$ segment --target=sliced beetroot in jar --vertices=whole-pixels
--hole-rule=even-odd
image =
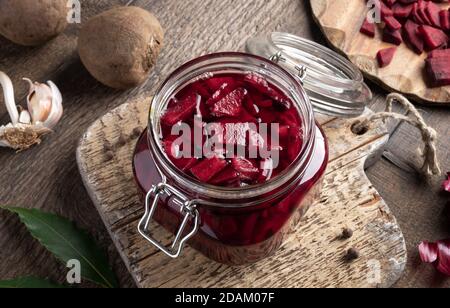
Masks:
[[[244,81],[253,87],[261,93],[267,96],[288,110],[291,106],[291,102],[285,95],[271,87],[266,79],[260,75],[256,73],[250,73],[245,76]]]
[[[424,25],[423,25],[419,27],[420,34],[421,33],[425,43],[429,50],[433,50],[440,47],[446,46],[448,42],[448,38],[446,34],[441,30],[430,26]]]
[[[234,169],[238,174],[239,178],[243,181],[247,181],[251,182],[258,178],[260,172],[253,162],[244,158],[233,158],[231,161]]]
[[[287,168],[298,155],[303,143],[301,131],[302,123],[298,110],[282,91],[259,74],[249,73],[243,74],[229,73],[196,80],[182,88],[172,99],[162,117],[162,142],[167,156],[177,168],[202,182],[218,186],[233,187],[262,183],[271,179]],[[181,122],[188,124],[192,132],[176,151],[184,153],[183,146],[189,145],[192,155],[201,148],[203,156],[195,158],[180,158],[171,151],[172,144],[180,137],[171,135],[171,126]],[[280,162],[274,166],[273,161],[260,154],[275,150],[279,151]],[[272,130],[277,128],[279,140],[272,140]],[[259,124],[267,124],[264,133],[257,131],[262,128]],[[202,141],[194,141],[199,138],[193,132],[201,132]],[[194,120],[194,115],[201,116],[201,121]],[[269,124],[279,124],[273,127]],[[231,152],[235,156],[228,156]],[[267,162],[273,163],[268,166]]]
[[[172,126],[176,124],[181,121],[185,121],[193,116],[197,105],[199,96],[194,94],[192,94],[183,100],[176,102],[173,107],[167,109],[161,118],[162,125],[168,126]]]
[[[388,66],[392,61],[394,57],[396,50],[395,46],[391,48],[388,48],[380,50],[377,54],[377,60],[380,68],[381,67],[382,68]]]
[[[360,32],[370,37],[375,37],[375,24],[370,22],[368,22],[370,21],[366,18],[363,23],[360,29]]]
[[[205,159],[189,170],[195,177],[202,182],[206,183],[210,180],[227,166],[227,163],[225,159],[216,156],[214,157]]]
[[[223,170],[215,176],[209,181],[210,184],[217,185],[225,185],[236,182],[238,179],[239,181],[239,176],[235,169],[230,165]]]
[[[211,114],[216,117],[223,117],[225,116],[236,117],[240,115],[242,111],[242,104],[245,99],[248,92],[242,88],[238,88],[227,95],[218,101],[214,102],[210,108]]]

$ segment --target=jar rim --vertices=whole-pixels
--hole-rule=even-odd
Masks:
[[[152,154],[158,165],[158,170],[165,181],[168,177],[177,179],[177,184],[184,190],[195,192],[195,196],[229,201],[229,205],[233,207],[232,200],[245,200],[263,196],[279,188],[283,187],[280,194],[290,187],[289,181],[300,172],[304,171],[309,164],[315,141],[315,122],[313,108],[308,96],[300,82],[281,66],[265,58],[251,54],[239,52],[220,52],[201,56],[187,62],[172,72],[158,89],[152,100],[149,115],[148,140]],[[228,64],[238,59],[259,62],[261,66],[254,67],[261,74],[261,68],[266,69],[270,68],[282,75],[295,89],[297,96],[289,95],[294,104],[303,111],[301,115],[305,128],[304,135],[305,139],[300,152],[296,159],[280,174],[266,182],[258,184],[234,188],[217,186],[201,182],[179,170],[168,158],[162,147],[158,129],[160,116],[162,112],[161,107],[165,107],[175,91],[174,82],[183,78],[192,81],[192,75],[199,77],[202,73],[191,74],[194,69],[205,68],[204,63],[210,61],[224,60],[228,58]],[[270,199],[277,196],[270,195]],[[244,206],[240,201],[239,206]],[[258,202],[262,202],[259,197]],[[251,202],[245,205],[251,205]]]

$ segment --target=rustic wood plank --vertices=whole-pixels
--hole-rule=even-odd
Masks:
[[[0,148],[0,203],[46,209],[71,218],[91,232],[109,251],[123,286],[131,286],[128,272],[124,267],[83,185],[77,169],[74,154],[78,140],[93,121],[113,108],[139,95],[151,93],[172,69],[183,62],[208,51],[242,49],[246,36],[274,31],[285,31],[321,42],[327,43],[312,19],[309,2],[303,0],[239,1],[233,0],[177,1],[137,0],[136,4],[152,11],[157,15],[166,30],[166,46],[154,71],[145,85],[132,91],[120,92],[108,89],[98,84],[82,66],[74,50],[69,50],[70,55],[55,57],[66,47],[51,43],[39,48],[25,48],[13,45],[0,37],[0,70],[7,71],[18,86],[17,97],[22,100],[27,91],[20,81],[23,76],[29,76],[42,81],[48,79],[54,80],[61,88],[64,96],[65,116],[55,134],[46,137],[42,145],[17,155]],[[428,267],[418,267],[414,259],[417,255],[414,245],[421,239],[438,239],[450,236],[450,230],[446,230],[441,211],[447,202],[445,196],[436,197],[440,185],[438,180],[429,185],[418,184],[410,174],[384,160],[378,162],[367,171],[374,185],[398,217],[408,244],[409,254],[414,257],[408,263],[406,274],[396,286],[431,286],[434,270]],[[58,264],[38,243],[31,238],[15,217],[0,211],[0,258],[3,262],[0,266],[0,279],[32,274],[61,281],[65,277],[66,269]],[[418,144],[409,127],[402,125],[395,133],[387,147],[401,158],[413,153]],[[450,127],[448,110],[424,108],[428,123],[434,126],[442,136],[448,136]],[[82,14],[83,20],[113,4],[127,2],[112,0],[82,0]],[[450,169],[449,153],[450,141],[440,139],[440,162],[445,169]],[[384,92],[370,82],[371,87],[379,96],[372,105],[376,111],[381,109]],[[64,35],[76,37],[78,26],[70,26]],[[7,117],[0,102],[0,124],[6,122]],[[440,285],[450,287],[450,281]],[[209,14],[209,10],[215,11],[214,16]],[[246,10],[239,10],[242,4]],[[397,143],[403,140],[400,148]]]
[[[208,259],[190,247],[185,248],[181,257],[175,260],[170,259],[150,245],[137,233],[138,217],[143,214],[143,206],[139,200],[137,188],[133,186],[133,176],[131,165],[134,142],[130,136],[134,128],[145,126],[149,98],[140,98],[114,109],[92,125],[83,137],[77,151],[77,159],[84,183],[120,252],[139,287],[334,287],[391,286],[400,276],[406,261],[406,251],[402,233],[389,209],[364,175],[364,165],[369,157],[379,156],[382,148],[389,138],[381,122],[367,133],[359,136],[352,134],[351,127],[355,120],[321,118],[330,144],[330,164],[327,170],[324,189],[319,202],[313,206],[304,221],[274,256],[252,265],[237,267],[232,267],[218,264]],[[372,260],[378,261],[382,269],[380,282],[375,283],[366,280],[371,271],[369,265]],[[346,249],[357,246],[363,257],[355,263],[346,263],[343,259]],[[155,237],[169,243],[171,235],[161,227],[156,225],[151,229]],[[344,227],[355,229],[355,235],[350,242],[336,240]],[[115,150],[113,160],[107,162],[104,147],[105,143],[111,145]],[[121,136],[128,136],[126,144],[119,143]]]
[[[344,54],[365,73],[367,77],[373,80],[388,90],[401,92],[425,104],[431,103],[445,105],[450,105],[450,86],[434,88],[428,87],[423,76],[423,72],[425,64],[426,52],[419,56],[404,44],[398,46],[396,54],[391,64],[384,68],[379,68],[376,59],[376,53],[381,49],[394,46],[381,40],[381,31],[377,31],[375,40],[360,33],[359,31],[368,10],[365,0],[343,0],[339,1],[329,0],[312,0],[311,4],[313,13],[327,39],[333,46]],[[448,8],[450,4],[439,4],[444,8]]]

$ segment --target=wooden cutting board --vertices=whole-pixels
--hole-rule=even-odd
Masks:
[[[233,267],[214,263],[187,245],[178,259],[170,259],[150,245],[137,232],[138,221],[143,214],[143,208],[133,181],[131,160],[137,138],[136,129],[142,130],[146,127],[150,98],[140,98],[126,103],[107,114],[92,125],[81,139],[77,152],[77,161],[85,186],[131,274],[139,287],[389,287],[400,277],[406,262],[406,250],[404,238],[396,220],[381,197],[370,183],[364,172],[364,167],[373,163],[377,159],[389,137],[383,124],[379,123],[363,135],[352,134],[351,127],[355,120],[319,117],[330,143],[330,161],[324,182],[324,188],[320,199],[310,210],[299,226],[297,232],[291,235],[275,255],[252,265]],[[352,263],[344,260],[345,252],[352,247],[359,249],[362,256]],[[155,224],[152,231],[158,239],[165,238],[168,243],[172,236]],[[354,230],[354,236],[348,240],[338,239],[342,231],[346,227]],[[105,153],[105,146],[113,150],[113,155]]]
[[[393,61],[390,65],[384,68],[379,68],[376,59],[377,52],[381,49],[396,46],[381,41],[382,32],[378,30],[374,39],[360,33],[359,30],[368,11],[365,0],[310,0],[313,15],[329,43],[340,52],[344,54],[365,73],[365,76],[389,91],[401,92],[413,100],[430,105],[450,105],[450,86],[431,88],[427,87],[424,77],[424,72],[426,53],[419,56],[410,49],[403,43],[399,46]],[[449,8],[450,4],[440,4],[444,8]]]

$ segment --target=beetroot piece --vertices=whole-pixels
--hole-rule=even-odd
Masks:
[[[243,181],[253,181],[258,178],[260,173],[259,170],[251,161],[244,158],[233,158],[231,161],[233,168],[237,171],[239,178]]]
[[[426,69],[428,76],[430,79],[431,86],[434,87],[445,86],[450,85],[450,59],[445,57],[441,58],[434,58],[426,59]]]
[[[263,77],[256,73],[250,73],[245,76],[244,80],[247,84],[251,86],[274,101],[279,105],[287,109],[291,108],[291,101],[284,95],[280,92],[271,87],[268,83]]]
[[[190,170],[193,175],[199,180],[206,183],[210,180],[227,166],[226,160],[218,157],[213,157],[208,159],[205,159],[192,168]]]
[[[442,57],[446,58],[450,58],[450,49],[437,49],[435,50],[434,50],[429,53],[427,58],[429,59],[434,58],[442,58]]]
[[[238,174],[231,165],[229,165],[223,170],[214,177],[211,179],[209,183],[215,185],[226,185],[228,184],[237,182],[239,179]]]
[[[385,28],[383,32],[383,41],[389,43],[397,45],[399,45],[403,42],[401,32],[401,30],[394,30],[394,31],[387,28]]]
[[[431,25],[438,28],[441,28],[441,23],[439,14],[440,12],[440,7],[435,4],[432,2],[428,2],[428,3],[425,10],[427,16],[431,22]]]
[[[383,2],[379,0],[375,0],[375,8],[379,9],[381,14],[381,16],[383,19],[388,16],[393,16],[393,11]]]
[[[236,117],[240,115],[242,110],[242,104],[248,92],[242,88],[238,88],[230,93],[226,96],[212,105],[210,110],[212,115],[216,117],[221,117],[225,116]]]
[[[210,78],[196,80],[178,91],[170,101],[166,110],[161,119],[163,147],[168,159],[179,169],[203,182],[218,186],[233,187],[262,183],[278,175],[293,162],[289,157],[298,157],[303,141],[301,131],[302,125],[300,115],[287,96],[278,88],[267,80],[261,75],[254,73],[249,74],[223,73]],[[190,126],[192,133],[184,143],[177,144],[177,148],[172,147],[180,136],[171,135],[171,126],[181,121]],[[280,163],[270,170],[262,167],[267,158],[260,155],[262,150],[276,150],[280,151]],[[268,135],[261,134],[253,129],[259,129],[259,123],[271,124],[278,123],[279,143],[272,143],[272,129],[277,128],[269,126]],[[198,154],[192,150],[204,148],[203,156],[196,158],[179,158],[177,154],[183,154],[185,145],[190,145],[191,155]],[[199,142],[193,132],[195,128],[203,133]],[[202,122],[194,121],[194,115],[202,115]],[[205,143],[207,139],[215,136],[214,143]],[[234,156],[228,158],[228,154],[234,149]],[[247,154],[257,155],[248,158]],[[235,155],[245,153],[244,157]],[[237,150],[244,153],[236,153]]]
[[[400,3],[396,3],[392,8],[394,16],[397,18],[403,18],[401,19],[407,18],[410,16],[413,8],[413,4],[405,5],[404,5]]]
[[[446,10],[443,10],[439,12],[439,13],[441,28],[442,29],[446,31],[450,30],[450,11]]]
[[[400,22],[398,22],[396,18],[392,16],[386,16],[384,19],[384,21],[386,25],[386,27],[390,29],[391,30],[397,30],[401,29],[402,26]]]
[[[174,104],[173,108],[168,109],[161,118],[162,125],[170,127],[181,121],[183,121],[191,117],[194,113],[197,103],[197,95],[190,95],[185,99]]]
[[[366,18],[363,23],[360,29],[360,32],[364,34],[369,36],[370,37],[375,37],[375,24],[368,21],[368,19]]]
[[[392,8],[392,7],[396,2],[398,0],[384,0],[385,4],[390,8]]]
[[[414,22],[410,20],[408,20],[405,25],[404,28],[404,33],[405,39],[409,45],[417,54],[421,54],[424,50],[424,42],[422,38],[419,34],[419,25]]]
[[[448,37],[447,36],[442,30],[425,25],[423,25],[419,27],[420,34],[421,33],[423,38],[426,45],[429,50],[433,50],[447,45],[448,41]]]
[[[382,68],[388,66],[392,61],[396,51],[396,47],[391,47],[393,48],[388,48],[380,50],[377,54],[377,58],[379,66],[380,67]]]

